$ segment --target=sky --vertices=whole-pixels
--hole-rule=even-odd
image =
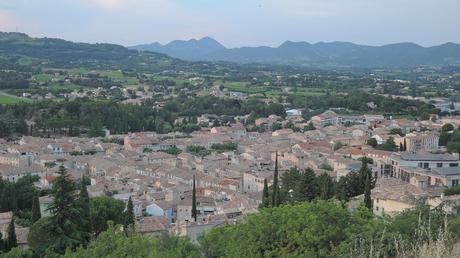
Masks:
[[[452,42],[460,43],[460,0],[0,0],[0,31],[16,31],[23,32],[35,37],[52,37],[81,42],[109,42],[127,46],[158,41],[163,44],[176,39],[188,39],[209,36],[216,39],[227,47],[256,46],[277,46],[287,40],[314,42],[348,41],[360,44],[379,45],[400,42],[414,42],[423,46],[429,46]]]

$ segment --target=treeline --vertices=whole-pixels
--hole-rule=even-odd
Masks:
[[[375,184],[375,179],[372,174],[372,172],[368,165],[372,160],[367,158],[363,158],[361,167],[359,171],[349,173],[336,181],[329,175],[325,173],[318,175],[310,168],[301,171],[295,167],[285,172],[279,179],[280,182],[278,184],[278,168],[276,164],[275,168],[273,184],[269,187],[265,179],[261,208],[275,207],[284,204],[299,202],[312,201],[317,199],[328,200],[334,198],[341,201],[346,202],[353,197],[364,194],[365,198],[365,205],[369,208],[373,207],[370,202],[370,192]]]
[[[260,101],[252,100],[246,102],[226,100],[209,96],[195,98],[177,99],[167,103],[165,107],[161,109],[153,108],[153,101],[147,101],[140,105],[128,105],[113,101],[94,101],[85,99],[70,101],[47,101],[0,106],[0,133],[0,137],[11,137],[15,135],[30,135],[47,137],[53,135],[60,135],[77,136],[84,134],[91,136],[103,136],[103,128],[107,129],[113,134],[141,131],[155,131],[159,133],[165,133],[177,130],[188,133],[201,128],[196,123],[196,117],[202,114],[231,115],[242,115],[254,112],[259,116],[265,116],[271,114],[284,115],[284,108],[278,104],[266,104]],[[175,124],[175,120],[181,116],[190,117],[190,122]],[[29,128],[25,121],[34,121]]]
[[[30,75],[28,75],[14,71],[0,71],[0,89],[25,89],[29,87],[29,81]]]
[[[433,106],[433,105],[411,100],[383,97],[385,96],[369,94],[361,91],[356,91],[352,93],[354,94],[344,95],[329,94],[322,96],[305,96],[307,97],[291,95],[286,98],[286,101],[299,108],[301,107],[315,110],[331,108],[346,108],[354,111],[369,112],[377,112],[385,114],[407,114],[417,116],[423,116],[427,119],[429,118],[429,114],[441,112]],[[376,106],[369,105],[371,102]]]

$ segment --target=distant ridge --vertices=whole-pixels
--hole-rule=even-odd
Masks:
[[[157,52],[169,55],[173,57],[177,57],[186,60],[200,60],[204,56],[206,56],[218,51],[227,49],[221,44],[215,40],[209,37],[205,37],[199,40],[193,39],[187,41],[181,40],[176,40],[169,43],[165,45],[155,42],[151,44],[139,45],[130,48],[133,49]]]
[[[198,40],[176,40],[164,45],[157,43],[134,46],[129,48],[145,51],[151,51],[166,54],[173,57],[193,61],[225,61],[241,63],[262,63],[308,65],[321,65],[326,66],[330,65],[364,67],[409,67],[425,65],[443,65],[460,64],[460,44],[448,43],[431,47],[423,47],[410,42],[389,44],[381,46],[372,46],[360,45],[348,42],[321,42],[315,43],[286,41],[278,47],[251,47],[227,48],[209,36]]]

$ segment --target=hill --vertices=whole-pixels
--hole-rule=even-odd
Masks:
[[[147,45],[134,46],[130,49],[148,50],[166,54],[180,59],[196,61],[225,61],[241,63],[264,63],[298,65],[333,66],[364,67],[409,67],[425,65],[447,65],[460,63],[460,44],[450,43],[432,47],[424,47],[411,43],[399,43],[380,46],[368,46],[345,42],[332,42],[328,43],[322,42],[312,44],[305,42],[298,42],[286,41],[278,47],[254,47],[226,48],[215,40],[208,37],[200,40],[174,41],[164,46],[158,43]]]
[[[168,55],[186,60],[200,60],[204,56],[210,55],[215,52],[227,49],[224,46],[215,40],[209,37],[206,37],[199,40],[193,39],[187,41],[181,40],[176,40],[164,45],[157,42],[150,44],[134,46],[132,49],[152,51],[154,52],[163,53]]]
[[[60,39],[48,38],[34,38],[22,33],[0,32],[0,69],[29,69],[32,67],[47,67],[70,68],[85,67],[93,69],[108,69],[112,70],[121,69],[128,71],[134,69],[138,71],[162,71],[170,69],[188,69],[193,68],[193,65],[178,59],[172,58],[164,54],[149,52],[142,52],[124,47],[119,45],[103,43],[92,44],[84,43],[77,43]]]

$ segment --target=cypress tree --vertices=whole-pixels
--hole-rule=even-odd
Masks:
[[[17,239],[15,231],[14,218],[14,216],[8,226],[7,230],[6,249],[7,252],[13,248],[17,247]]]
[[[6,252],[6,249],[5,242],[4,242],[2,233],[0,231],[0,254],[4,252],[5,250]]]
[[[87,190],[86,183],[85,185],[83,178],[80,184],[80,191],[78,200],[81,212],[81,220],[80,229],[83,235],[83,240],[84,238],[86,242],[89,242],[90,238],[91,227],[90,208],[90,203],[89,196]]]
[[[279,205],[279,195],[278,176],[278,156],[276,151],[275,156],[275,166],[273,184],[273,190],[272,203],[272,207],[278,207]]]
[[[125,213],[124,219],[125,223],[125,226],[134,225],[135,221],[134,213],[134,209],[132,199],[133,198],[129,197],[127,207]]]
[[[267,178],[265,178],[264,181],[264,185],[262,198],[262,202],[261,207],[264,208],[268,208],[270,205],[269,195],[268,182]]]
[[[372,209],[371,190],[371,179],[369,175],[370,174],[367,174],[365,182],[364,199],[365,206],[369,209]]]
[[[193,182],[192,199],[192,210],[191,208],[192,217],[196,223],[197,219],[197,215],[196,198],[196,188],[195,175],[193,175]]]
[[[40,219],[41,217],[41,212],[40,210],[39,199],[37,195],[35,196],[34,196],[32,204],[32,223],[34,223]]]
[[[404,137],[404,141],[403,146],[404,151],[407,151],[407,147],[406,140]]]

